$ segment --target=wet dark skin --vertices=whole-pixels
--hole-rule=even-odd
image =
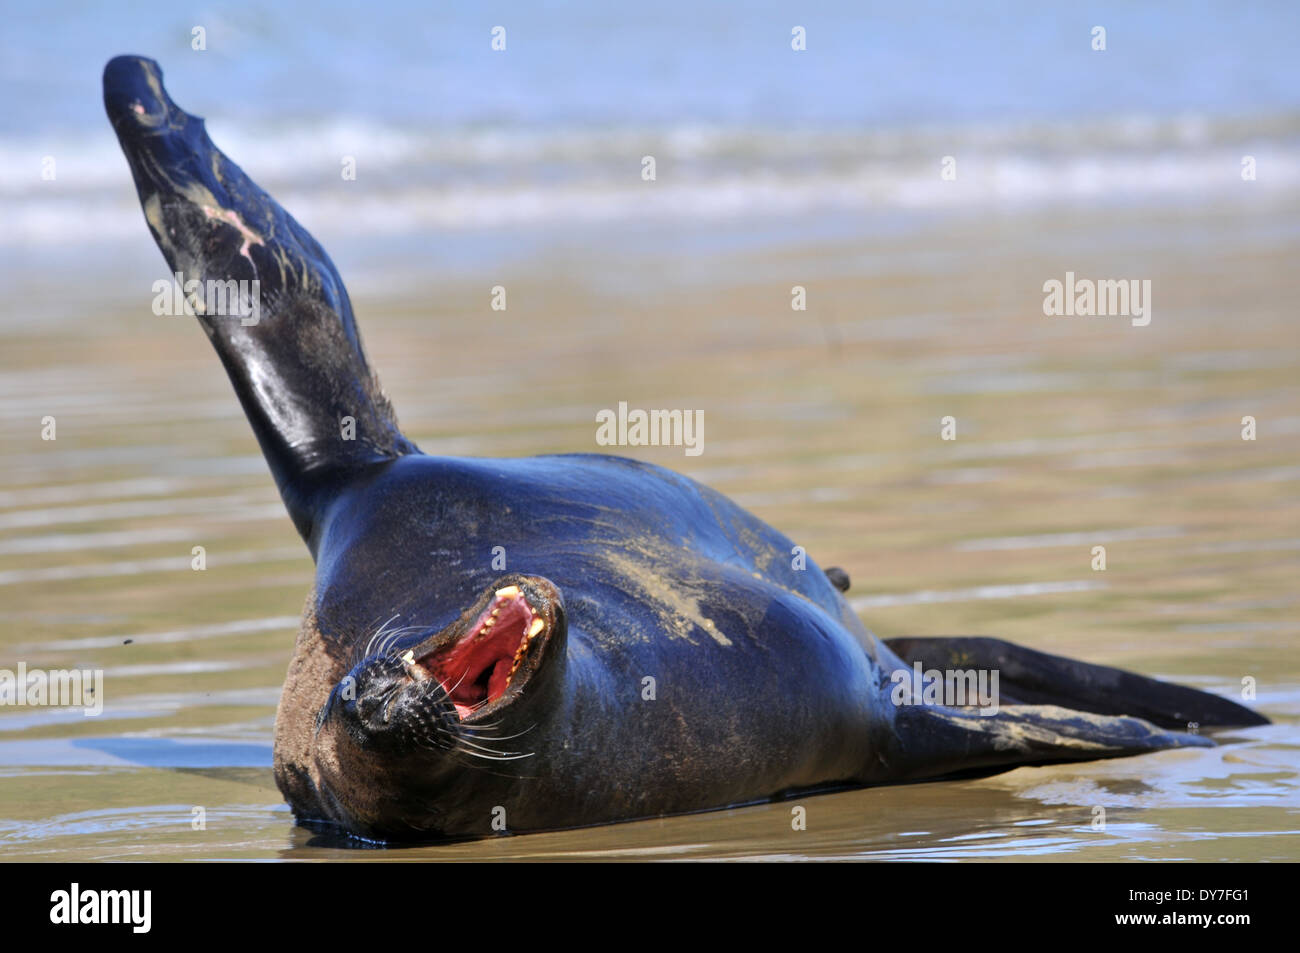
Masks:
[[[126,55],[107,64],[104,103],[131,169],[148,226],[170,266],[188,279],[259,281],[258,315],[200,314],[197,318],[226,368],[296,527],[318,567],[276,718],[276,780],[299,819],[363,837],[390,840],[477,836],[580,826],[716,808],[841,787],[940,777],[1027,764],[1106,757],[1213,742],[1179,728],[1263,723],[1260,715],[1217,696],[1022,649],[994,639],[875,640],[847,605],[845,573],[821,569],[788,538],[707,487],[655,465],[588,453],[505,460],[425,456],[403,434],[366,361],[345,288],[323,248],[210,142],[201,122],[169,100],[156,62]],[[917,661],[941,668],[969,659],[1004,671],[1000,711],[898,704],[890,676]]]

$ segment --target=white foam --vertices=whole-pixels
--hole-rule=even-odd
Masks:
[[[1016,123],[872,130],[748,128],[697,123],[656,129],[600,128],[523,129],[503,128],[430,129],[346,118],[258,127],[234,120],[208,123],[215,141],[256,180],[310,227],[364,238],[447,230],[526,227],[550,224],[725,220],[742,216],[922,209],[1026,209],[1065,204],[1181,202],[1267,197],[1271,201],[1300,193],[1296,118],[1284,115],[1254,120],[1116,118],[1108,122]],[[134,192],[115,141],[106,133],[88,138],[0,139],[0,168],[31,171],[0,177],[0,246],[60,246],[71,242],[110,243],[140,232]],[[1257,159],[1258,180],[1243,183],[1239,166],[1244,153]],[[58,161],[55,181],[40,180],[40,158],[48,153]],[[940,159],[949,154],[958,160],[955,181],[940,179]],[[641,181],[641,156],[656,156],[657,181]],[[355,157],[358,178],[347,182],[339,175],[343,156]]]

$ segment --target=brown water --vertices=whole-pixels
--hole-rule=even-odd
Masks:
[[[103,668],[104,714],[45,708],[0,708],[0,844],[5,858],[68,859],[560,858],[625,859],[844,857],[878,859],[1300,859],[1300,668],[1297,573],[1300,562],[1300,354],[1296,318],[1297,208],[1208,209],[1193,213],[1120,213],[948,222],[906,234],[742,251],[647,253],[635,235],[545,256],[488,277],[445,279],[423,296],[353,293],[368,349],[407,430],[427,452],[488,455],[595,450],[595,412],[625,400],[632,406],[704,409],[704,455],[664,447],[625,450],[710,483],[795,538],[822,564],[846,567],[861,616],[878,635],[979,633],[1232,694],[1251,676],[1274,726],[1230,733],[1221,747],[1090,764],[1017,770],[990,779],[871,789],[806,798],[807,831],[791,830],[791,803],[589,829],[406,850],[344,850],[295,827],[270,778],[273,713],[313,566],[285,514],[227,382],[200,331],[185,319],[153,317],[146,288],[103,285],[94,309],[72,309],[55,277],[36,275],[2,305],[0,361],[0,667]],[[1041,283],[1069,269],[1083,276],[1152,278],[1153,321],[1043,317]],[[489,287],[508,285],[509,311],[488,310]],[[791,312],[790,287],[808,287],[809,312]],[[957,417],[957,440],[939,439],[942,416]],[[1106,545],[1108,569],[1091,570],[1091,547]],[[1242,416],[1257,418],[1258,440],[1241,440]],[[43,416],[57,418],[57,440],[39,439]],[[207,570],[190,569],[192,547],[206,548]]]

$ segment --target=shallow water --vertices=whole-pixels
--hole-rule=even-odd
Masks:
[[[1099,763],[1018,770],[994,777],[804,797],[808,830],[792,831],[790,802],[590,829],[403,850],[352,850],[295,827],[269,772],[274,709],[313,568],[283,509],[218,363],[191,322],[150,314],[148,285],[103,278],[101,307],[42,326],[8,315],[0,357],[0,666],[104,669],[104,714],[93,718],[63,708],[0,708],[0,844],[5,858],[566,858],[631,859],[844,857],[896,860],[1300,859],[1300,663],[1296,580],[1300,554],[1300,356],[1295,322],[1297,207],[1254,203],[1196,210],[920,219],[901,234],[860,233],[800,242],[722,243],[700,254],[673,254],[671,234],[625,231],[511,264],[505,275],[447,274],[409,257],[392,265],[436,286],[428,294],[353,294],[367,348],[407,430],[427,452],[496,455],[595,450],[595,411],[618,405],[704,409],[705,453],[627,447],[623,452],[684,471],[728,494],[795,538],[821,563],[848,569],[854,606],[878,635],[980,633],[1235,695],[1249,676],[1272,726],[1225,734],[1222,746]],[[1066,271],[1154,279],[1153,323],[1135,329],[1122,319],[1044,318],[1041,283]],[[51,280],[32,291],[33,308],[58,309],[62,289]],[[509,283],[509,311],[489,312],[487,289]],[[137,270],[162,269],[141,227]],[[791,312],[789,287],[808,285],[810,312]],[[957,417],[958,440],[939,440],[939,418]],[[1091,546],[1106,545],[1108,570],[1091,571]],[[1259,440],[1241,440],[1241,416],[1258,419]],[[57,440],[40,440],[42,416],[57,417]],[[207,570],[190,569],[192,547],[206,547]],[[346,279],[354,261],[334,256]]]

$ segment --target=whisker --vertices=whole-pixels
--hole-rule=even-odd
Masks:
[[[463,758],[457,758],[464,767],[480,772],[497,777],[506,778],[512,780],[532,780],[534,776],[513,772],[508,774],[493,770],[486,765],[467,760]],[[453,757],[464,754],[463,752],[453,749],[450,753]]]
[[[466,732],[472,733],[481,729],[490,729],[498,727],[503,723],[499,721],[488,723],[476,723],[463,727]]]
[[[400,613],[394,615],[378,627],[368,641],[362,657],[369,657],[373,652],[373,648],[377,640],[381,638],[385,633],[387,626],[400,617]]]
[[[463,729],[461,733],[468,734],[481,740],[500,741],[511,740],[522,736],[526,734],[536,727],[536,724],[530,726],[522,731],[510,735],[498,736],[481,734],[473,730],[479,726],[472,726],[468,729]]]
[[[485,746],[479,745],[462,738],[460,743],[476,750],[492,755],[500,756],[517,755],[522,753],[513,751],[505,752],[496,750]]]
[[[506,756],[500,755],[487,755],[465,750],[462,748],[457,748],[464,754],[468,756],[490,761],[514,761],[534,756],[535,752],[516,754]]]
[[[389,655],[392,650],[395,643],[409,634],[413,632],[417,632],[423,629],[419,626],[411,625],[401,627],[386,634],[379,644],[379,647],[375,650],[375,654],[382,655]]]

